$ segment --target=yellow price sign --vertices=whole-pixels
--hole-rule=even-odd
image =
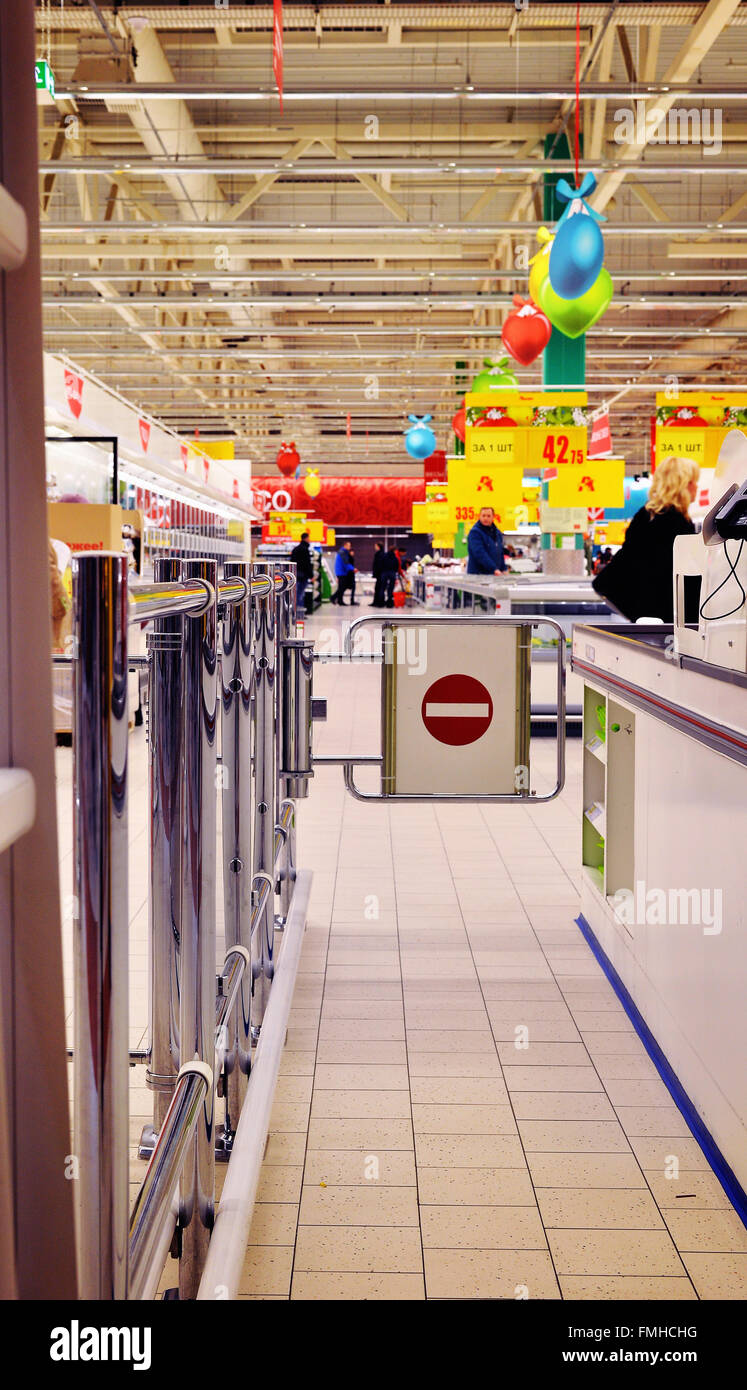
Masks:
[[[477,521],[481,508],[489,506],[497,512],[521,503],[523,499],[523,467],[496,467],[476,468],[461,458],[449,461],[449,505],[452,524]]]
[[[528,429],[528,449],[527,466],[531,469],[539,469],[548,467],[584,464],[587,454],[587,430],[585,426],[570,425],[550,428],[542,427]]]
[[[548,503],[550,507],[606,507],[615,508],[624,506],[624,460],[586,460],[585,464],[545,469],[543,480],[548,484]]]
[[[656,432],[656,448],[657,464],[670,454],[690,460],[702,467],[705,461],[705,447],[706,431],[704,427],[682,426],[669,427],[659,426]]]
[[[496,426],[492,427],[468,426],[466,430],[465,449],[465,457],[468,463],[475,465],[511,466],[520,461],[517,452],[517,437],[519,432],[512,428]]]

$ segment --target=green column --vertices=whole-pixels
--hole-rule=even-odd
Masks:
[[[548,387],[561,387],[567,384],[578,386],[585,382],[585,335],[572,339],[553,327],[552,336],[543,354],[543,386]],[[543,177],[543,217],[549,223],[558,221],[567,205],[556,197],[555,188],[559,178],[567,176],[561,174],[545,173]],[[551,134],[545,137],[544,149],[545,157],[561,160],[572,159],[572,154],[567,136],[563,134],[557,138]],[[567,181],[574,183],[572,174]]]

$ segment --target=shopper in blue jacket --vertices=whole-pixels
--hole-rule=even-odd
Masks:
[[[350,606],[355,606],[355,579],[356,569],[352,552],[352,542],[347,540],[337,553],[335,561],[335,572],[338,582],[337,592],[332,596],[331,602],[336,603],[342,606],[345,593],[351,589]]]
[[[506,572],[507,568],[504,560],[503,535],[494,522],[494,510],[490,507],[482,507],[478,520],[471,529],[468,535],[468,559],[467,574],[490,575]]]

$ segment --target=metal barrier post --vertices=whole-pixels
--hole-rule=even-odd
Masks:
[[[82,1300],[125,1299],[127,1290],[128,1228],[129,1069],[128,1064],[128,871],[127,754],[128,750],[127,557],[105,553],[78,557],[74,566],[74,723],[75,991],[75,1154],[79,1166],[77,1186],[78,1203],[79,1289]]]
[[[177,617],[156,618],[146,640],[150,656],[150,684],[148,718],[149,789],[150,793],[150,868],[149,929],[151,962],[150,983],[150,1023],[151,1057],[145,1080],[154,1093],[154,1125],[145,1127],[140,1142],[140,1157],[149,1154],[171,1103],[179,1066],[179,995],[178,972],[181,919],[181,779],[182,745],[181,700],[183,618]],[[158,558],[154,560],[154,583],[179,582],[181,575],[181,560]]]
[[[242,603],[226,606],[222,622],[221,645],[222,834],[225,940],[226,952],[240,945],[251,953],[251,884],[252,870],[251,847],[251,749],[252,721],[251,596]],[[245,1095],[251,1063],[251,970],[245,970],[237,996],[237,1006],[226,1020],[225,1085],[226,1113],[223,1140],[224,1149],[230,1147]],[[246,581],[250,580],[250,566],[240,561],[225,564],[225,579],[237,576]]]
[[[213,1070],[215,1058],[216,941],[215,894],[217,731],[217,689],[216,604],[217,566],[215,560],[183,560],[181,571],[183,581],[213,586],[206,594],[206,608],[200,615],[186,619],[184,633],[183,726],[183,804],[181,941],[179,979],[180,993],[180,1065],[196,1060],[207,1064]],[[209,1087],[182,1173],[180,1205],[181,1246],[179,1285],[180,1299],[195,1299],[214,1219],[214,1086]]]
[[[277,687],[277,605],[275,593],[261,598],[252,608],[252,629],[254,642],[252,675],[255,707],[254,790],[255,812],[252,864],[252,876],[265,873],[274,879],[274,831],[276,816],[276,732],[275,728]],[[259,1033],[268,1000],[270,983],[274,969],[274,898],[269,894],[256,932],[257,950],[252,952],[252,1033],[255,1040]],[[274,579],[284,569],[278,562],[266,561],[253,564],[253,576],[258,577],[268,575]]]
[[[297,600],[296,566],[295,562],[286,561],[281,568],[293,577],[293,583],[285,585],[276,596],[277,610],[277,669],[278,675],[276,705],[276,786],[275,819],[279,821],[283,803],[296,795],[288,779],[283,776],[281,771],[284,767],[283,753],[285,686],[283,667],[285,645],[296,638]],[[295,814],[290,821],[281,851],[277,877],[280,895],[280,913],[276,918],[276,925],[281,928],[285,923],[292,894],[291,886],[295,853]]]

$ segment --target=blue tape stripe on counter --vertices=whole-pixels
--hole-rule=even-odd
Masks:
[[[586,941],[616,993],[647,1053],[680,1112],[744,1225],[747,1226],[747,1195],[702,1120],[609,958],[583,915],[579,914],[575,920]]]

